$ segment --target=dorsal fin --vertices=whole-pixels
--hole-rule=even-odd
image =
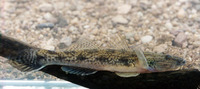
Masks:
[[[97,72],[96,70],[89,69],[76,67],[62,66],[61,69],[67,73],[79,75],[83,76],[93,74]]]
[[[85,35],[82,35],[84,36],[80,36],[82,37],[76,42],[69,46],[66,50],[67,51],[79,50],[88,49],[97,49],[101,48],[101,44],[98,44],[93,41],[92,41],[88,39],[87,39]]]
[[[118,49],[123,50],[130,50],[129,46],[128,48],[128,43],[126,41],[125,37],[119,34],[113,34],[108,36],[110,36],[110,39],[108,41],[108,47],[106,48],[113,49],[117,49],[120,50]]]
[[[129,48],[125,38],[121,35],[117,34],[113,34],[115,35],[110,35],[107,37],[112,39],[108,40],[108,45],[107,47],[103,47],[102,44],[98,44],[95,42],[88,39],[88,35],[82,35],[79,39],[79,40],[74,43],[65,50],[68,51],[76,50],[91,49],[110,49],[125,50],[130,50],[130,48]]]

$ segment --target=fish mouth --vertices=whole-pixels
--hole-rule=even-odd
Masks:
[[[186,61],[184,59],[180,61],[177,61],[177,65],[182,66],[186,64]]]

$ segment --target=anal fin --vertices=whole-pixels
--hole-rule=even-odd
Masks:
[[[76,67],[62,66],[61,69],[67,73],[79,75],[83,76],[93,74],[97,72],[96,70],[89,69]]]
[[[117,75],[121,77],[135,77],[139,75],[141,73],[128,73],[116,72],[116,76]]]

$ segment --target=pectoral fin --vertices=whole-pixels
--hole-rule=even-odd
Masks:
[[[141,67],[146,69],[150,67],[149,66],[147,62],[147,60],[144,55],[141,49],[137,48],[135,48],[135,51],[138,58],[139,59],[139,63]]]
[[[117,75],[121,77],[135,77],[139,75],[141,73],[128,73],[116,72]]]
[[[89,69],[76,67],[62,66],[61,69],[67,73],[79,75],[83,76],[93,74],[97,72],[96,70]]]

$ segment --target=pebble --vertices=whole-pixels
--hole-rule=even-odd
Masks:
[[[78,33],[78,28],[74,26],[71,26],[69,29],[69,33],[70,31],[73,35],[74,34]]]
[[[180,30],[171,30],[170,33],[175,36],[179,34],[179,33],[183,31]]]
[[[125,5],[122,5],[117,8],[117,12],[120,14],[128,14],[126,13],[130,12],[131,8],[131,5],[127,4],[123,4]]]
[[[176,37],[173,42],[173,46],[175,46],[182,47],[183,43],[187,40],[187,35],[186,37],[185,33],[181,32],[182,33],[179,33]]]
[[[154,47],[153,51],[158,53],[162,53],[165,52],[168,46],[165,44],[161,44],[161,45]]]
[[[177,14],[178,18],[184,18],[186,15],[186,13],[184,9],[180,9]]]
[[[55,47],[51,45],[46,45],[41,48],[43,48],[49,50],[55,50]]]
[[[125,33],[126,40],[127,39],[129,39],[134,37],[134,34],[130,32],[129,33]]]
[[[36,27],[36,29],[41,29],[48,28],[52,29],[54,26],[54,24],[52,23],[40,23],[42,24],[38,24]]]
[[[167,22],[165,25],[166,28],[170,30],[174,27],[173,26],[170,22]]]
[[[196,47],[200,46],[200,41],[196,41],[191,44],[194,44],[192,45]]]
[[[47,13],[43,16],[45,20],[49,22],[56,23],[57,21],[57,20],[51,13]]]
[[[122,24],[127,24],[128,22],[128,20],[121,15],[118,15],[112,18],[112,20],[113,22],[117,24],[117,23]]]
[[[65,2],[58,2],[54,4],[54,8],[59,9],[57,10],[64,9],[65,6]]]
[[[57,18],[57,22],[56,23],[58,27],[64,27],[68,26],[68,22],[67,21],[63,16],[59,15]]]
[[[60,40],[60,42],[65,44],[66,46],[70,46],[72,42],[72,38],[68,36],[64,37]]]
[[[154,38],[152,36],[148,35],[141,37],[142,44],[143,43],[148,43]]]
[[[51,4],[45,3],[43,5],[42,3],[39,7],[40,11],[45,12],[49,12],[53,11],[53,6]]]

